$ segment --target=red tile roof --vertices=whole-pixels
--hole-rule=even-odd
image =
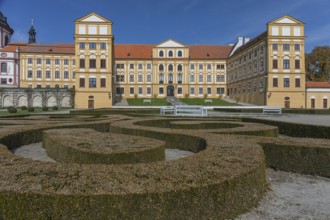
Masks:
[[[232,46],[209,45],[189,45],[188,48],[189,46],[190,59],[227,59],[232,49]]]
[[[152,48],[156,46],[157,45],[147,44],[117,44],[115,45],[115,49],[114,56],[115,54],[115,59],[152,59]]]
[[[37,53],[56,54],[69,54],[74,55],[75,50],[74,45],[75,44],[64,44],[60,43],[62,44],[29,44],[25,47],[21,48],[21,52],[24,53]]]
[[[330,88],[330,83],[328,82],[306,82],[306,88]]]

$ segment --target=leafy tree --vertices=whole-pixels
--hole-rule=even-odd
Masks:
[[[306,65],[307,79],[313,81],[328,81],[328,80],[330,73],[330,46],[316,46],[311,53],[307,54],[306,55]]]

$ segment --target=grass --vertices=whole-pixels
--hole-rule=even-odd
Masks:
[[[159,106],[170,105],[165,98],[128,98],[127,101],[130,106]],[[143,102],[145,99],[150,100],[151,100],[150,104],[149,102],[145,103]]]
[[[22,110],[19,108],[17,108],[17,112],[15,113],[9,113],[5,108],[0,110],[0,116],[7,116],[24,115],[29,115],[31,114],[44,112],[44,113],[56,111],[51,109],[51,108],[47,111],[43,111],[42,108],[35,108],[34,112],[29,112],[26,110]]]
[[[203,98],[182,98],[179,100],[186,104],[191,105],[195,105],[212,106],[239,106],[239,104],[234,103],[230,103],[223,100],[224,99],[216,98],[205,98],[208,100],[212,100],[212,103],[205,103],[205,99]]]

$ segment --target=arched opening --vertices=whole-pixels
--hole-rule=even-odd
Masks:
[[[164,52],[163,51],[159,51],[159,57],[164,57]]]
[[[165,65],[161,64],[159,66],[159,71],[164,71],[164,66]]]
[[[182,51],[178,51],[178,57],[182,57],[183,55],[182,56]]]
[[[173,57],[173,51],[170,50],[168,53],[169,58],[170,57]]]
[[[167,86],[167,96],[174,96],[174,86],[170,85],[171,86]]]
[[[168,66],[168,71],[173,71],[173,66],[174,65],[170,64]]]
[[[290,107],[290,97],[285,97],[284,102],[284,107],[287,109],[291,108]]]
[[[182,71],[182,65],[180,63],[177,67],[178,72],[179,71]]]

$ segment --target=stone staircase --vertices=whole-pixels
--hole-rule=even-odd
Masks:
[[[171,103],[173,105],[186,105],[186,104],[182,102],[177,98],[172,96],[167,96],[169,97],[166,97],[167,102]]]

